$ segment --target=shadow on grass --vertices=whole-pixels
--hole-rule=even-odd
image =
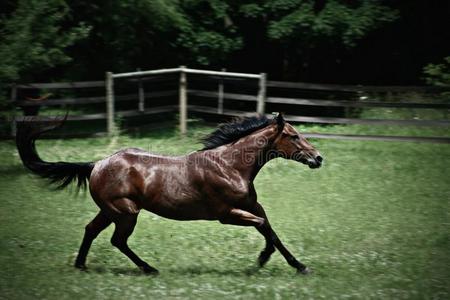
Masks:
[[[203,266],[199,267],[193,266],[188,267],[164,270],[160,270],[160,275],[171,274],[171,275],[186,276],[188,277],[193,276],[209,275],[224,276],[248,277],[260,274],[261,268],[256,266],[247,268],[239,269],[230,269],[206,268]],[[106,274],[111,274],[121,276],[121,275],[130,276],[156,276],[151,274],[146,274],[137,268],[132,266],[128,267],[114,267],[110,268],[99,266],[90,266],[85,270],[79,270],[72,266],[76,271],[89,273]]]
[[[189,266],[187,267],[167,270],[166,272],[171,274],[192,276],[201,275],[212,275],[229,276],[231,275],[241,277],[247,277],[255,275],[259,272],[260,268],[256,266],[243,269],[232,268],[228,269],[222,269],[211,267],[206,268],[203,266],[201,267]]]
[[[20,164],[9,164],[7,165],[0,165],[0,172],[9,176],[7,177],[16,176],[20,176],[26,174],[28,174],[27,170]]]
[[[100,266],[88,266],[87,269],[83,270],[76,269],[76,268],[72,266],[72,268],[76,271],[89,274],[89,273],[104,274],[122,275],[131,276],[148,276],[147,274],[143,273],[140,269],[131,267],[116,267],[108,268]]]

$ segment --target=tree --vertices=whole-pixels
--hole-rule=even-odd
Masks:
[[[117,72],[134,70],[138,67],[147,69],[184,64],[214,68],[227,67],[231,69],[249,72],[270,72],[273,78],[297,79],[308,78],[308,70],[318,70],[317,64],[339,60],[343,53],[350,53],[357,44],[375,30],[392,21],[398,16],[396,11],[373,0],[346,1],[342,0],[246,0],[242,1],[208,0],[126,0],[118,1],[100,0],[96,1],[76,0],[11,0],[7,6],[9,11],[0,22],[0,34],[3,40],[0,46],[0,81],[11,81],[41,76],[45,70],[51,70],[54,77],[76,80],[100,79],[107,70]],[[48,80],[52,77],[47,73],[41,80]],[[54,68],[64,64],[64,68]]]
[[[101,0],[97,1],[67,0],[70,7],[73,11],[77,12],[74,16],[73,23],[85,23],[92,28],[88,38],[71,49],[71,53],[76,58],[70,69],[72,76],[87,79],[94,79],[104,76],[105,71],[121,72],[135,70],[138,66],[145,69],[163,66],[177,61],[176,40],[181,27],[186,23],[185,17],[181,11],[177,0],[129,0],[117,1]]]
[[[0,82],[11,82],[20,79],[24,80],[32,74],[40,73],[55,66],[69,62],[72,59],[66,53],[66,49],[77,41],[84,38],[88,35],[89,29],[90,28],[81,23],[69,28],[63,26],[64,21],[69,17],[69,10],[65,2],[61,0],[49,0],[45,1],[35,0],[19,0],[15,8],[12,13],[0,21],[0,36],[2,41],[0,44]]]
[[[426,65],[423,69],[425,76],[424,78],[427,84],[438,86],[445,86],[450,87],[450,56],[444,57],[444,62],[439,64],[430,64]]]
[[[278,56],[282,56],[283,73],[290,74],[296,77],[307,69],[311,61],[316,60],[313,56],[317,53],[325,53],[335,59],[339,59],[339,52],[351,50],[362,39],[372,31],[397,18],[397,12],[389,7],[381,5],[376,1],[364,0],[350,2],[334,0],[327,1],[291,0],[273,0],[271,1],[249,1],[241,6],[239,10],[246,19],[253,19],[266,32],[267,44],[273,43],[279,50]]]
[[[242,38],[237,27],[232,21],[229,15],[233,13],[233,8],[227,1],[217,0],[208,1],[200,0],[188,0],[182,2],[181,7],[184,13],[186,21],[179,29],[180,34],[177,40],[177,45],[185,52],[189,53],[189,60],[194,63],[205,66],[208,65],[216,65],[225,63],[230,57],[231,53],[242,48],[243,42]]]

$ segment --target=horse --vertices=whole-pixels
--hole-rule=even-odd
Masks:
[[[157,274],[158,270],[143,260],[129,248],[127,241],[135,227],[138,215],[142,209],[149,211],[163,217],[176,220],[214,220],[224,224],[243,226],[253,226],[265,238],[265,248],[259,253],[258,262],[260,267],[264,266],[277,248],[288,263],[301,274],[308,274],[311,270],[294,257],[282,243],[273,229],[262,206],[257,200],[257,195],[253,181],[263,166],[272,159],[279,157],[296,161],[315,169],[321,167],[323,159],[318,151],[290,124],[286,122],[282,114],[277,114],[273,119],[261,115],[241,118],[219,125],[215,131],[203,138],[204,148],[183,156],[165,156],[153,154],[137,148],[129,148],[121,150],[104,159],[94,162],[46,162],[41,159],[36,150],[35,141],[42,133],[60,126],[52,124],[45,126],[18,126],[16,142],[20,157],[25,167],[34,173],[48,179],[50,184],[56,184],[58,188],[64,188],[72,182],[77,181],[78,188],[85,188],[88,180],[90,194],[100,210],[94,218],[85,228],[84,236],[74,266],[82,270],[86,269],[86,258],[92,243],[99,234],[113,222],[116,227],[111,239],[112,245],[116,247],[146,274]]]

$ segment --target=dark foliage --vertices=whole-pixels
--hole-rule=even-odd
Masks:
[[[60,81],[67,80],[100,80],[106,71],[121,72],[133,71],[137,68],[151,69],[184,65],[213,69],[225,68],[230,71],[267,73],[270,79],[348,84],[422,84],[423,66],[432,63],[440,63],[450,50],[448,46],[449,34],[448,25],[450,1],[342,1],[273,0],[269,1],[215,1],[191,0],[145,1],[141,0],[105,1],[11,0],[4,3],[0,17],[0,38],[6,42],[0,44],[0,82]]]

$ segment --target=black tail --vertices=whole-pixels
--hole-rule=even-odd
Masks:
[[[76,179],[78,189],[82,188],[86,188],[86,181],[88,181],[95,163],[90,162],[84,163],[52,162],[46,162],[41,159],[37,153],[35,145],[35,140],[43,133],[54,129],[61,126],[65,120],[65,119],[49,122],[43,125],[42,123],[34,122],[27,124],[29,122],[22,122],[18,123],[16,139],[16,143],[18,151],[24,166],[34,173],[42,177],[49,179],[51,183],[56,184],[58,189],[62,189]]]

